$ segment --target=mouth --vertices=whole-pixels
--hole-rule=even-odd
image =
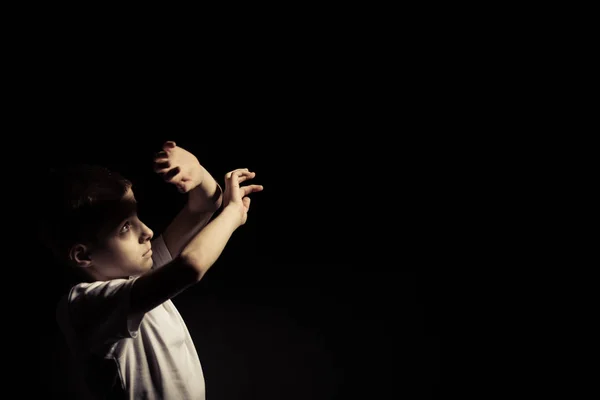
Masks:
[[[142,256],[144,257],[148,256],[152,254],[152,250],[151,248],[147,250]]]

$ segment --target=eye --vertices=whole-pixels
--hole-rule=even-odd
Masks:
[[[128,220],[123,226],[120,231],[120,233],[126,233],[130,230],[131,226],[130,222]]]

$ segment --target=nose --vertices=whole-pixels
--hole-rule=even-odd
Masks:
[[[142,222],[142,234],[140,238],[140,242],[143,243],[152,239],[153,237],[153,231],[148,227],[144,224]]]

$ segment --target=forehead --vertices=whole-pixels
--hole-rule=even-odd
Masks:
[[[134,193],[131,187],[128,187],[126,193],[123,195],[122,200],[122,201],[127,202],[132,202],[136,203],[136,199],[135,198]]]
[[[137,211],[137,203],[132,189],[128,187],[127,191],[120,200],[114,204],[113,214],[115,218],[122,220],[136,213]]]
[[[137,202],[132,190],[128,188],[128,191],[118,200],[108,202],[102,205],[102,212],[103,220],[102,222],[103,228],[100,233],[101,235],[106,234],[115,229],[126,219],[137,214]]]

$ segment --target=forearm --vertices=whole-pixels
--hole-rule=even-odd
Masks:
[[[172,256],[176,257],[184,247],[198,232],[204,228],[221,205],[222,201],[222,192],[221,188],[211,175],[207,171],[203,169],[203,180],[193,189],[188,194],[188,201],[165,230],[163,236],[168,249]]]
[[[210,220],[214,214],[212,211],[198,212],[194,212],[186,204],[175,217],[171,223],[167,227],[163,233],[163,238],[168,249],[172,257],[179,255],[187,243],[202,229],[203,229]]]
[[[226,207],[223,211],[191,239],[181,251],[181,257],[198,271],[200,279],[215,262],[221,254],[234,231],[238,228],[240,219],[239,214],[236,210]]]
[[[202,181],[193,189],[188,193],[188,201],[186,205],[192,213],[214,212],[220,208],[222,203],[222,189],[212,176],[204,167],[200,166],[203,171],[202,175],[203,177]]]

